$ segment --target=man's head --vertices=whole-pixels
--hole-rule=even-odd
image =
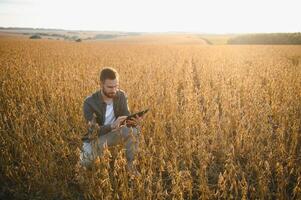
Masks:
[[[113,98],[115,96],[118,89],[119,83],[119,77],[118,73],[115,69],[108,67],[107,67],[103,69],[102,70],[100,73],[100,83],[102,88],[103,94],[109,98]]]

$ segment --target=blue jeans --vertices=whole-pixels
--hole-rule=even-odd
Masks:
[[[99,156],[102,156],[104,148],[107,144],[108,147],[113,146],[120,144],[123,144],[125,148],[126,152],[126,158],[128,162],[128,165],[132,165],[135,157],[135,155],[138,149],[139,141],[139,136],[140,130],[137,128],[128,128],[126,126],[114,131],[112,131],[104,135],[99,136],[96,141],[84,142],[82,148],[82,150],[80,154],[80,163],[84,166],[89,166],[93,161],[95,159]]]

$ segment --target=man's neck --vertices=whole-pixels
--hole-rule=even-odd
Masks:
[[[109,103],[113,102],[113,98],[110,98],[105,95],[101,89],[101,94],[103,99],[105,103]]]

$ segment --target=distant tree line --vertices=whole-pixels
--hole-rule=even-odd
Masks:
[[[41,39],[43,35],[43,37],[50,37],[61,38],[65,40],[71,40],[73,41],[80,42],[82,41],[79,36],[74,36],[76,35],[70,36],[62,34],[58,34],[54,33],[53,34],[49,33],[37,33],[35,34],[30,36],[29,38],[32,39]],[[29,35],[32,33],[22,33],[25,35]]]
[[[113,34],[97,34],[93,37],[87,38],[90,39],[95,39],[93,40],[101,39],[99,40],[113,39],[119,37],[125,36],[129,36],[129,35],[131,36],[140,35],[140,33],[132,32],[125,32],[127,33]]]
[[[30,36],[30,39],[39,39],[43,38],[39,35],[34,35]]]
[[[95,35],[92,39],[112,39],[120,36],[121,35],[111,34],[99,34]]]
[[[41,39],[43,35],[43,37],[50,37],[61,38],[65,40],[70,40],[78,42],[80,42],[84,40],[95,40],[102,39],[100,40],[112,39],[123,36],[132,35],[139,35],[139,33],[137,33],[131,32],[123,34],[97,34],[92,37],[90,37],[82,39],[78,36],[74,35],[73,36],[69,36],[64,34],[50,33],[36,33],[33,35],[31,35],[32,33],[26,33],[25,31],[24,35],[30,35],[30,39]]]
[[[301,44],[301,33],[299,32],[297,33],[279,33],[259,34],[252,34],[240,35],[233,38],[230,38],[227,43],[230,44]]]

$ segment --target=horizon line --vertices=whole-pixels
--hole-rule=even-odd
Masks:
[[[65,31],[84,32],[112,32],[131,33],[173,33],[192,34],[214,34],[218,35],[237,34],[263,34],[268,33],[266,34],[275,33],[301,33],[301,31],[295,31],[267,32],[259,32],[261,31],[253,32],[226,32],[222,33],[214,32],[192,31],[171,31],[173,30],[165,31],[133,31],[113,30],[106,30],[78,29],[71,29],[57,28],[33,27],[28,27],[10,26],[6,27],[4,26],[0,26],[0,29],[21,29],[38,30],[42,30],[61,31]]]

